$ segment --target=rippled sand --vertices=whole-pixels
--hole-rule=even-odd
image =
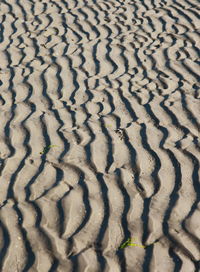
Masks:
[[[0,0],[0,212],[0,271],[5,272],[109,272],[200,272],[200,144],[199,140],[200,124],[200,5],[198,0],[135,0],[131,1],[61,0]],[[132,238],[137,246],[119,247]]]

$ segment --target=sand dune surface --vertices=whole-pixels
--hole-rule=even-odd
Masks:
[[[198,0],[106,0],[0,0],[0,214],[0,272],[108,272],[200,272],[200,102],[200,5]]]

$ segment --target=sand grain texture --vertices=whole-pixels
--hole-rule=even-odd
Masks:
[[[7,272],[107,272],[200,272],[200,267],[200,118],[200,15],[200,3],[196,0],[109,1],[83,0],[0,0],[0,213],[0,272]],[[118,248],[129,238],[135,238],[135,243],[146,247],[128,246],[123,249]]]

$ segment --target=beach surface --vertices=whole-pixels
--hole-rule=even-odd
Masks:
[[[7,272],[200,272],[200,42],[200,5],[198,0],[120,0],[72,0],[0,0],[0,7],[0,272]]]

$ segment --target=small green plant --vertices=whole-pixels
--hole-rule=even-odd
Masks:
[[[127,241],[120,246],[120,249],[125,248],[131,241],[130,237]]]
[[[144,248],[145,248],[145,246],[136,244],[137,243],[131,243],[131,238],[129,238],[126,242],[121,245],[119,249],[125,248],[127,246],[138,246]],[[133,239],[134,241],[134,238]]]
[[[48,150],[52,147],[56,147],[58,145],[50,145],[46,147],[45,146],[42,152],[40,152],[40,154],[44,154],[48,152]]]

